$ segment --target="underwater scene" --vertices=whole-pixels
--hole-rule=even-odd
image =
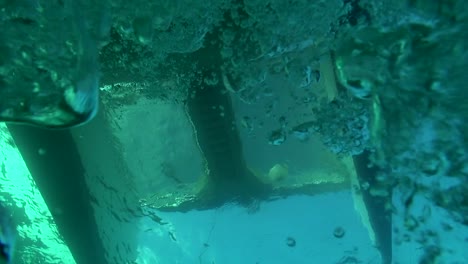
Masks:
[[[0,0],[0,264],[464,264],[468,263],[468,3],[464,0],[132,0]]]

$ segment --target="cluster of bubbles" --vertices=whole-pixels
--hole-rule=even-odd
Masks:
[[[365,150],[370,148],[370,132],[368,128],[369,118],[369,112],[366,103],[352,97],[347,94],[342,94],[331,102],[323,102],[313,108],[316,119],[312,124],[313,130],[320,135],[324,144],[333,152],[341,156],[349,156],[361,154]]]
[[[221,46],[220,50],[223,61],[223,72],[244,98],[247,102],[254,102],[257,96],[263,92],[262,87],[275,75],[283,75],[288,77],[290,86],[294,88],[306,87],[316,79],[318,73],[311,66],[320,55],[328,51],[334,37],[329,30],[344,13],[342,1],[311,2],[297,1],[259,1],[249,0],[240,5],[234,5],[227,14],[227,18],[220,35]],[[293,14],[295,19],[290,19]]]

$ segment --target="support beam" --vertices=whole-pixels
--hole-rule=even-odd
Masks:
[[[365,189],[363,188],[361,191],[369,216],[370,223],[375,234],[376,245],[381,254],[383,264],[392,264],[392,212],[386,208],[386,205],[391,202],[391,190],[389,190],[389,197],[376,196],[371,194],[371,188]],[[366,182],[370,186],[378,186],[380,185],[377,178],[379,171],[379,167],[369,167],[369,152],[365,152],[361,154],[353,157],[355,167],[358,179],[359,179],[360,183]]]
[[[220,206],[232,200],[236,200],[242,203],[249,204],[252,198],[259,199],[266,198],[271,187],[261,182],[247,167],[244,159],[240,137],[236,125],[235,114],[233,109],[230,94],[221,80],[213,84],[202,81],[194,81],[190,88],[186,104],[186,111],[192,123],[198,145],[205,159],[208,172],[206,176],[206,185],[198,197],[207,207]],[[210,76],[216,76],[220,78],[223,61],[220,54],[220,30],[216,30],[206,36],[206,46],[191,55],[190,61],[197,62],[201,70],[200,80],[204,80]]]
[[[90,201],[90,197],[84,176],[85,172],[82,166],[80,157],[77,151],[75,143],[69,130],[47,130],[34,127],[8,124],[8,128],[49,209],[52,213],[54,219],[59,231],[67,244],[77,264],[106,264],[104,248],[98,234],[98,231]]]
[[[259,179],[248,170],[243,155],[241,141],[236,127],[235,116],[232,108],[230,95],[226,91],[221,82],[216,85],[208,85],[204,83],[199,86],[193,86],[194,96],[187,100],[187,113],[193,125],[198,145],[204,156],[208,170],[206,187],[200,194],[200,199],[208,198],[214,205],[221,205],[233,199],[241,199],[260,198],[267,194],[270,189],[268,185],[261,183]]]

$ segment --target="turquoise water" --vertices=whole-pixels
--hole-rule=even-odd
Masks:
[[[38,1],[0,1],[0,209],[0,263],[137,264],[311,263],[326,264],[362,263],[377,264],[468,264],[468,125],[468,105],[466,91],[468,60],[468,11],[465,0],[390,0],[386,1],[352,0],[307,1],[301,0],[158,0],[84,0]]]
[[[261,203],[259,210],[253,214],[249,214],[246,209],[230,204],[216,210],[197,212],[159,214],[163,219],[169,223],[158,230],[142,233],[139,239],[141,245],[149,248],[161,263],[224,263],[228,264],[241,263],[269,263],[273,264],[290,263],[304,264],[309,263],[380,263],[380,257],[378,251],[373,247],[368,234],[354,208],[350,191],[331,194],[319,195],[311,197],[303,196],[293,196],[275,201]],[[344,237],[336,238],[333,234],[336,227],[342,227],[346,231]],[[288,247],[287,242],[288,237],[293,238],[297,244],[293,247]],[[347,257],[354,258],[359,262],[343,262]],[[172,239],[168,232],[173,233],[177,240]],[[151,227],[151,222],[146,223]]]

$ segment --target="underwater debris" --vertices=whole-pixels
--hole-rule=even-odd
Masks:
[[[345,256],[341,258],[336,264],[358,264],[363,262],[361,261],[359,261],[356,257],[352,256]]]
[[[293,136],[301,142],[305,142],[310,138],[310,134],[308,130],[293,130],[292,133]]]
[[[305,122],[296,126],[291,129],[290,133],[296,138],[300,141],[303,142],[307,141],[310,137],[312,128],[316,128],[318,127],[314,127],[315,123],[311,121],[307,122]]]
[[[286,242],[287,246],[290,247],[295,247],[296,245],[296,240],[292,237],[287,237]]]
[[[301,88],[306,88],[310,86],[310,85],[314,83],[318,83],[320,80],[320,71],[312,69],[311,66],[307,66],[306,68],[305,66],[304,73],[305,77],[301,84],[300,85]]]
[[[433,245],[429,246],[427,246],[423,255],[419,261],[419,264],[425,264],[438,263],[437,260],[441,253],[441,249],[437,246]]]
[[[340,227],[337,227],[335,228],[333,233],[334,237],[339,238],[343,238],[345,234],[346,233],[344,228]]]
[[[250,134],[252,133],[254,128],[253,123],[253,119],[248,116],[244,116],[241,121],[241,126],[247,130],[248,134]]]
[[[284,143],[286,139],[286,135],[283,129],[277,129],[279,130],[272,131],[269,136],[268,140],[269,144],[277,146],[282,144]]]
[[[278,182],[283,180],[288,177],[289,173],[289,170],[287,165],[285,164],[276,164],[269,170],[268,175],[268,180],[272,182]]]
[[[177,240],[173,232],[169,231],[168,232],[168,233],[170,237],[173,241],[177,242]]]

